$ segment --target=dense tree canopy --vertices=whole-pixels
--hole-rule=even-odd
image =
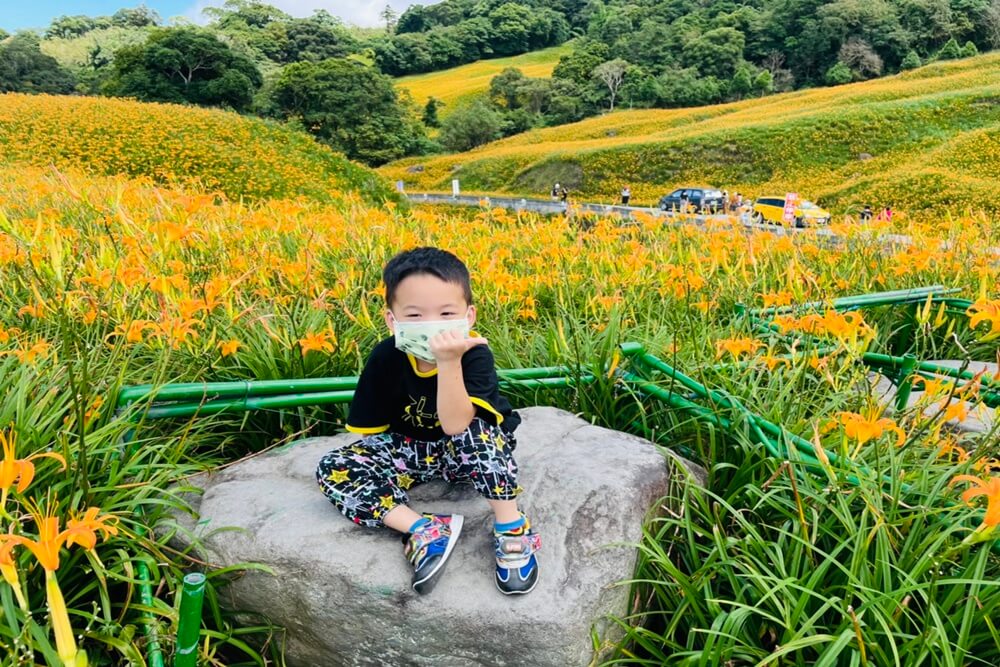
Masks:
[[[414,5],[401,15],[395,27],[395,33],[374,45],[376,61],[384,72],[395,75],[423,72],[450,67],[488,57],[513,55],[562,43],[571,36],[572,25],[565,11],[583,6],[580,2],[543,2],[539,0],[478,0],[472,3],[465,0],[449,0],[442,3],[428,6]]]
[[[349,59],[329,59],[318,63],[302,62],[287,66],[275,83],[273,97],[277,115],[299,122],[305,130],[353,159],[376,165],[413,153],[422,147],[423,134],[419,125],[400,101],[391,79],[368,66]]]
[[[41,52],[37,36],[31,33],[21,33],[8,39],[5,33],[0,36],[0,92],[18,92],[59,94],[72,92],[74,87],[74,77],[53,58]]]
[[[735,76],[741,72],[737,88],[744,91],[748,74],[753,82],[766,69],[776,90],[824,83],[834,65],[839,79],[848,70],[853,81],[898,71],[909,54],[908,67],[917,58],[924,62],[939,56],[954,57],[948,40],[954,40],[960,54],[973,52],[962,45],[969,42],[979,51],[1000,46],[1000,0],[751,0],[745,4],[724,0],[447,0],[428,6],[414,5],[400,16],[393,34],[375,45],[376,59],[383,71],[396,75],[444,68],[485,57],[514,54],[578,37],[576,53],[567,57],[556,72],[559,77],[585,84],[600,63],[619,59],[641,69],[631,71],[650,90],[652,80],[683,69],[716,80],[700,87],[706,91],[720,89],[725,99]]]
[[[134,97],[140,100],[226,106],[239,110],[249,108],[255,91],[262,84],[262,77],[255,64],[246,56],[232,49],[213,34],[199,28],[185,27],[157,30],[144,44],[120,49],[114,56],[114,73],[108,84],[108,91],[116,95]]]

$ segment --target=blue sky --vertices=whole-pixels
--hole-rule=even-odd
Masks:
[[[55,17],[66,14],[109,15],[121,8],[138,6],[143,0],[18,0],[0,0],[0,28],[10,31],[23,28],[43,28]],[[433,4],[436,0],[270,0],[269,4],[276,6],[294,16],[309,16],[315,9],[322,8],[352,24],[369,26],[378,24],[378,14],[386,4],[392,4],[399,12],[411,4]],[[181,15],[193,20],[199,20],[201,9],[207,6],[223,4],[224,0],[145,0],[145,4],[165,19]]]

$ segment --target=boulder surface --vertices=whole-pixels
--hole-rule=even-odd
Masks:
[[[313,473],[322,454],[357,440],[353,435],[307,439],[193,480],[205,492],[191,502],[200,519],[180,518],[197,540],[196,551],[215,567],[253,562],[267,565],[274,574],[251,570],[223,590],[223,603],[235,609],[262,613],[287,630],[287,658],[289,665],[314,666],[352,665],[517,666],[525,665],[563,667],[592,664],[596,657],[592,630],[604,646],[619,633],[608,617],[629,614],[628,580],[633,574],[643,521],[649,510],[669,489],[672,471],[698,472],[692,464],[671,465],[660,450],[641,438],[594,426],[565,411],[549,408],[521,409],[523,421],[516,434],[523,507],[542,536],[539,584],[529,596],[505,597],[493,583],[492,513],[471,487],[432,482],[412,489],[410,505],[419,511],[464,514],[464,530],[440,582],[430,595],[418,596],[410,588],[411,568],[403,557],[400,536],[387,529],[363,529],[346,520],[321,494]]]

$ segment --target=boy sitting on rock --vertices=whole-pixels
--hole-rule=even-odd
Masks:
[[[505,595],[526,594],[537,584],[538,567],[535,555],[541,540],[517,506],[517,468],[513,455],[516,444],[513,432],[521,419],[500,394],[494,359],[485,339],[469,331],[476,319],[467,267],[451,253],[425,246],[393,256],[383,271],[387,308],[384,319],[392,335],[375,346],[362,371],[349,413],[347,430],[363,437],[352,446],[328,452],[319,463],[316,479],[327,498],[348,518],[365,527],[386,526],[403,533],[404,553],[414,568],[412,587],[420,595],[431,591],[443,569],[462,530],[463,516],[420,514],[407,505],[410,486],[442,476],[448,483],[469,482],[490,504],[495,516],[496,587]]]

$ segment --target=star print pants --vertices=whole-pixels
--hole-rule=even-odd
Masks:
[[[517,442],[513,436],[477,416],[463,433],[432,442],[420,441],[390,432],[367,436],[352,444],[329,452],[320,461],[316,474],[320,488],[329,500],[348,518],[357,524],[369,527],[383,526],[383,516],[396,506],[408,503],[407,490],[416,484],[441,477],[450,483],[471,482],[479,494],[488,499],[507,500],[515,498],[521,490],[516,481],[517,467],[512,454]]]

